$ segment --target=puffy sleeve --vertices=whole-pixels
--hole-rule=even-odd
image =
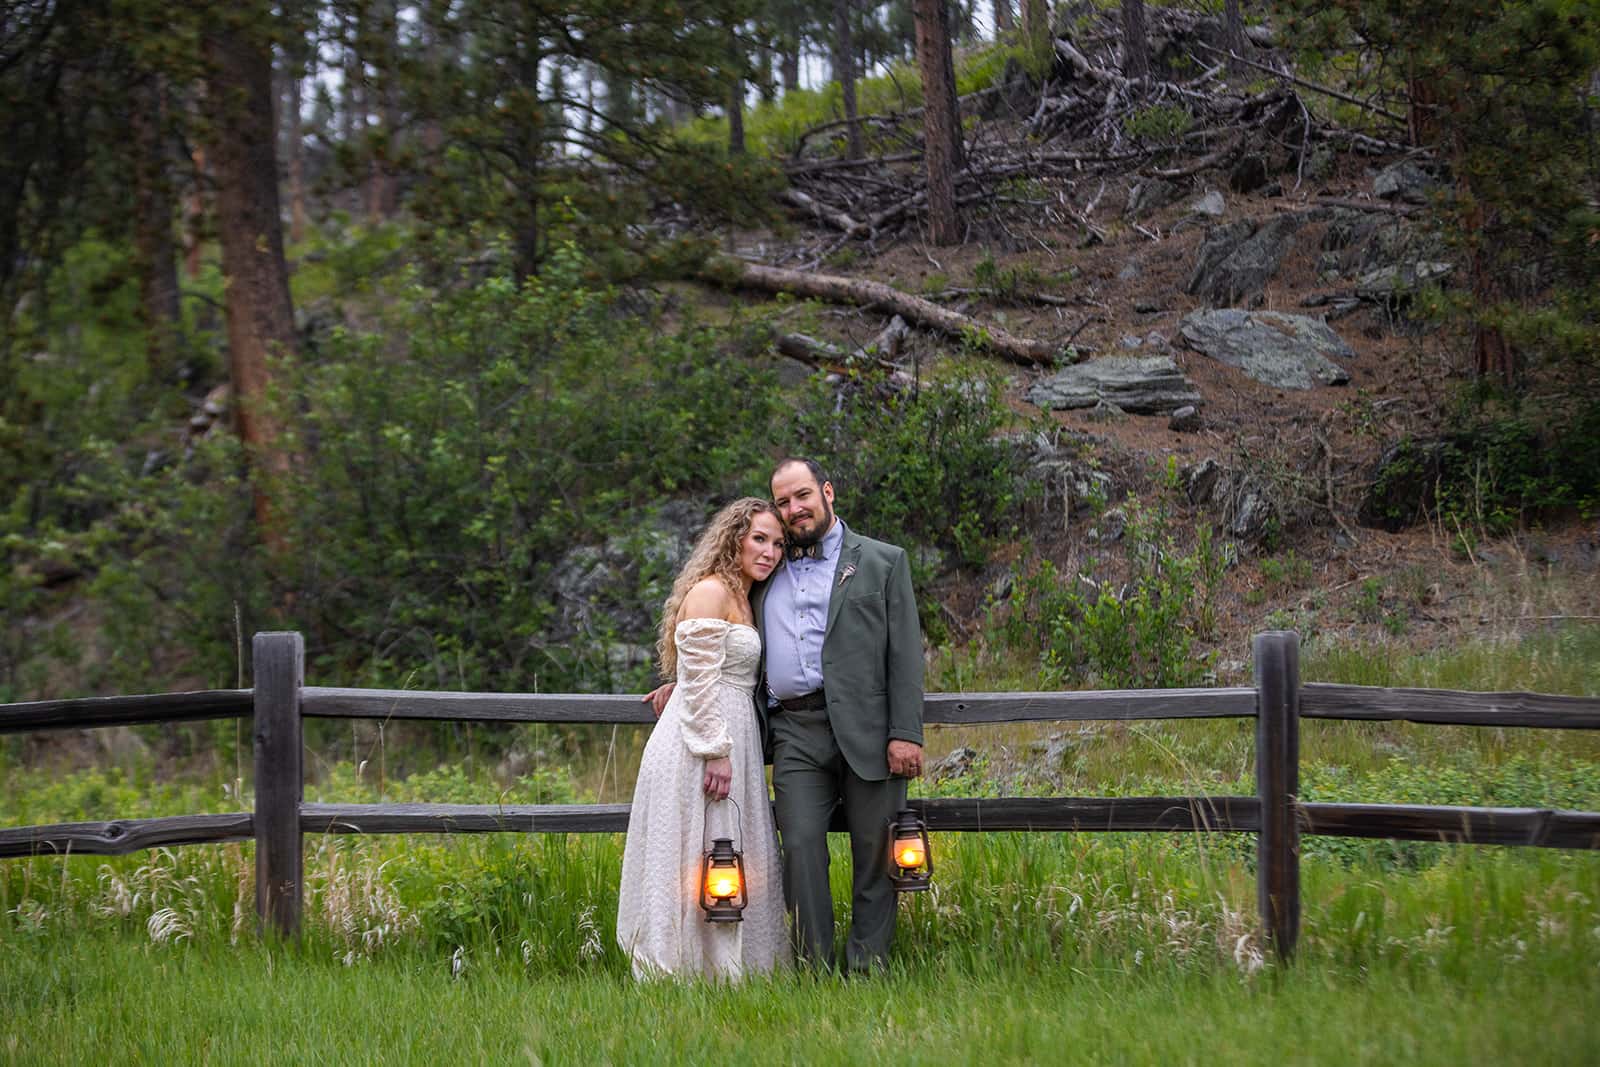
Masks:
[[[728,756],[732,749],[732,738],[716,699],[716,684],[720,679],[725,656],[725,640],[731,625],[722,619],[692,618],[678,623],[674,632],[679,661],[679,676],[677,692],[683,694],[681,729],[685,744],[691,753],[705,760]]]

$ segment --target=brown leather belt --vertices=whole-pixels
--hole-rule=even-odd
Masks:
[[[820,689],[811,693],[787,700],[778,700],[778,706],[784,710],[794,712],[826,709],[826,699],[824,691]]]

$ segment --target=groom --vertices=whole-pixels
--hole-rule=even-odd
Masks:
[[[786,527],[788,559],[754,595],[752,607],[764,648],[755,704],[772,753],[776,819],[782,842],[785,889],[800,957],[816,965],[831,965],[834,921],[829,883],[828,826],[837,805],[850,833],[853,868],[853,906],[845,966],[860,972],[886,964],[896,916],[896,896],[888,874],[889,822],[906,801],[906,779],[922,773],[923,655],[908,559],[902,549],[858,535],[833,513],[834,489],[816,461],[790,457],[776,466],[771,479],[772,496]]]
[[[923,679],[921,636],[906,554],[902,549],[858,535],[834,515],[834,489],[816,461],[791,457],[780,462],[771,476],[771,494],[786,527],[788,561],[753,593],[752,607],[763,650],[755,697],[757,715],[772,758],[776,816],[784,862],[784,886],[799,956],[817,967],[833,965],[834,916],[829,885],[827,831],[835,809],[840,808],[851,839],[853,875],[852,921],[846,949],[846,967],[857,972],[885,965],[895,925],[896,901],[888,870],[890,820],[905,803],[907,778],[921,775]],[[647,696],[659,716],[673,687],[668,683]]]

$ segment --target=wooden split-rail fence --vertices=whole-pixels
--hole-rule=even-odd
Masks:
[[[1600,729],[1600,699],[1521,693],[1480,693],[1300,682],[1298,634],[1269,631],[1253,639],[1254,684],[1248,687],[1113,691],[926,694],[925,721],[931,724],[980,724],[1033,721],[1255,718],[1257,787],[1255,796],[938,798],[911,801],[933,831],[1149,832],[1254,833],[1258,843],[1258,905],[1267,937],[1280,959],[1292,956],[1300,923],[1299,840],[1305,834],[1574,849],[1600,849],[1600,813],[1527,808],[1301,802],[1298,798],[1299,724],[1305,718],[1586,730]],[[302,722],[305,717],[548,723],[650,724],[653,716],[636,695],[453,693],[317,687],[304,685],[304,644],[298,632],[271,632],[253,637],[253,689],[74,699],[0,705],[0,733],[253,716],[255,809],[233,813],[0,828],[0,858],[48,854],[123,854],[150,847],[255,840],[257,909],[266,932],[293,937],[301,926],[304,833],[622,832],[627,828],[628,805],[317,804],[303,802]]]

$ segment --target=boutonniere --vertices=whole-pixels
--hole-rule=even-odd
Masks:
[[[856,567],[853,563],[846,565],[842,571],[838,580],[838,585],[841,586],[856,572]]]

